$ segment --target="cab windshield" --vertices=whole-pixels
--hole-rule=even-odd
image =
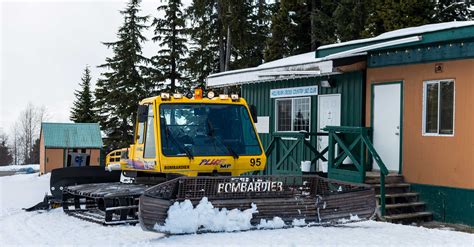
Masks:
[[[160,107],[160,120],[162,151],[165,156],[187,156],[191,158],[195,156],[233,156],[237,159],[239,155],[260,155],[262,152],[247,109],[243,105],[213,104],[162,104]]]

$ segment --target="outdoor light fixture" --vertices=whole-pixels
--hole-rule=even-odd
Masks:
[[[213,97],[215,96],[214,92],[210,91],[210,93],[209,91],[207,95],[209,99],[215,98]]]
[[[161,93],[161,98],[162,100],[166,100],[170,99],[170,94],[168,93]]]
[[[328,79],[321,80],[320,82],[320,86],[326,88],[334,87],[336,85],[336,81],[333,79],[328,78]]]
[[[231,94],[231,99],[234,101],[238,100],[239,98],[238,94]]]

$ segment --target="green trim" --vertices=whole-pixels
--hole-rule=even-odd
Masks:
[[[63,167],[66,167],[67,165],[67,157],[66,150],[68,149],[64,149],[63,147]]]
[[[457,28],[453,28],[428,32],[424,33],[422,32],[415,34],[400,36],[395,37],[386,39],[382,39],[374,41],[369,41],[356,44],[339,46],[337,47],[321,49],[316,50],[315,58],[321,58],[333,54],[357,48],[379,43],[415,36],[423,36],[421,41],[398,45],[389,47],[390,48],[410,47],[416,45],[424,45],[447,41],[452,40],[461,40],[470,39],[474,38],[474,25],[470,26],[466,26]]]
[[[373,68],[391,66],[397,65],[425,63],[437,61],[444,61],[474,58],[474,39],[469,40],[463,40],[454,42],[444,42],[435,44],[420,46],[415,46],[408,48],[393,49],[381,51],[371,51],[368,57],[368,67]]]
[[[411,184],[412,190],[420,193],[420,199],[427,203],[427,210],[433,213],[434,220],[452,223],[459,223],[474,226],[474,190],[472,189],[457,188],[422,184]]]
[[[371,113],[370,120],[371,128],[374,129],[374,95],[374,90],[375,86],[379,86],[395,84],[400,84],[400,122],[399,126],[400,130],[399,153],[399,174],[402,174],[403,152],[402,148],[403,140],[403,112],[404,108],[403,99],[404,96],[403,91],[403,81],[396,81],[392,82],[372,82],[371,85]],[[373,142],[373,135],[372,133],[371,138],[372,144]]]

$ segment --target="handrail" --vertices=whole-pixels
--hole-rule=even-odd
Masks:
[[[358,171],[365,177],[365,147],[380,168],[380,196],[381,216],[385,215],[386,202],[385,187],[385,177],[389,173],[383,161],[375,149],[369,138],[370,128],[364,127],[336,126],[327,126],[322,130],[328,131],[329,135],[329,146],[328,165],[332,167],[340,165],[346,157],[350,157]],[[356,135],[355,140],[349,145],[346,144],[339,135],[348,134]],[[353,151],[353,148],[359,144],[362,145],[360,153],[360,159],[356,160],[356,155]],[[343,153],[337,157],[335,157],[334,146],[336,143],[341,147]]]

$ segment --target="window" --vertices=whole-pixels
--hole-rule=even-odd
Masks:
[[[276,131],[310,131],[310,100],[309,96],[304,98],[280,99],[276,99]]]
[[[434,81],[424,81],[423,108],[423,135],[454,135],[454,80],[438,80]]]
[[[144,138],[144,124],[145,124],[144,122],[140,122],[138,125],[138,142],[139,144],[143,144]]]
[[[146,131],[146,135],[144,153],[144,158],[155,158],[156,156],[155,140],[154,129],[154,124],[153,122],[154,120],[153,105],[149,105],[149,109],[147,118]]]

